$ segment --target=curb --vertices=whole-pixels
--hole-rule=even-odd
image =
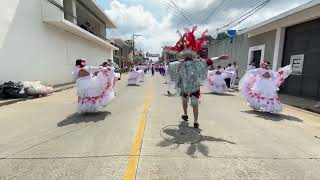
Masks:
[[[71,89],[75,87],[75,84],[70,84],[72,85],[67,85],[62,87],[56,88],[54,88],[53,92],[55,93],[56,92],[65,91],[63,90]]]
[[[5,100],[3,100],[1,101],[0,99],[0,107],[9,105],[14,104],[20,102],[21,102],[29,100],[35,99],[38,97],[30,97],[26,98],[12,99]],[[57,88],[54,88],[53,93],[60,92],[65,90],[74,88],[75,86],[75,84],[71,84]]]
[[[293,105],[283,103],[283,105],[288,107],[294,109],[307,113],[312,114],[318,116],[320,116],[320,112],[312,109],[310,108],[304,107]]]
[[[31,98],[18,98],[20,99],[6,100],[4,101],[6,102],[0,102],[0,107],[9,105],[20,102],[25,101]]]

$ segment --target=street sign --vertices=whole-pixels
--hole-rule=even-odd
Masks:
[[[160,57],[160,54],[156,54],[146,53],[146,57]]]
[[[304,54],[299,54],[301,55],[292,55],[290,59],[290,63],[292,66],[292,73],[290,74],[295,75],[302,75],[303,68],[304,58]]]

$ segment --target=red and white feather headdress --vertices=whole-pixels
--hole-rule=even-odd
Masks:
[[[185,29],[185,33],[183,34],[180,33],[182,32],[177,31],[180,37],[179,41],[177,42],[175,46],[165,48],[168,50],[175,51],[179,53],[183,56],[184,55],[192,55],[194,58],[200,51],[201,53],[202,46],[206,40],[206,34],[208,31],[203,32],[201,38],[199,39],[196,38],[194,34],[197,28],[197,26],[194,26],[191,31],[189,29]]]

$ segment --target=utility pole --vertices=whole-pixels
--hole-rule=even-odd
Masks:
[[[138,37],[143,35],[134,34],[132,35],[133,45],[133,58],[135,55],[135,39],[134,41],[135,37]]]

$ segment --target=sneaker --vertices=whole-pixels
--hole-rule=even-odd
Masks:
[[[194,128],[198,129],[199,127],[199,123],[194,123]]]
[[[186,115],[182,115],[181,117],[184,121],[188,121],[188,116]]]

